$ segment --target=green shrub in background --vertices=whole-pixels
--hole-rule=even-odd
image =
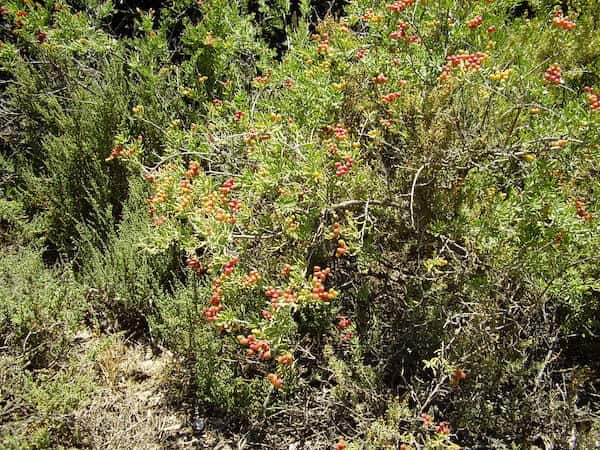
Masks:
[[[11,0],[2,16],[1,68],[7,75],[1,105],[10,119],[3,125],[1,226],[8,244],[15,246],[20,228],[45,241],[55,254],[78,262],[74,295],[87,294],[85,307],[93,321],[108,330],[122,329],[145,336],[176,353],[181,364],[173,372],[173,386],[208,416],[230,416],[230,430],[245,434],[251,444],[278,447],[300,442],[308,448],[326,448],[343,434],[350,448],[412,448],[515,447],[585,448],[583,430],[597,417],[598,295],[598,169],[600,150],[598,99],[600,63],[597,1],[589,0],[555,5],[551,2],[352,1],[317,23],[309,22],[319,2],[212,2],[175,1],[153,10],[113,9],[110,3],[82,2],[77,14],[67,4],[38,5]],[[57,275],[37,261],[30,272],[50,277],[38,303],[49,312],[55,308],[47,295]],[[12,329],[14,310],[4,330],[11,349],[43,323],[30,322],[18,333]],[[286,40],[278,56],[259,38],[284,31]],[[116,22],[124,10],[131,27],[118,29]],[[52,334],[38,334],[45,355],[55,351],[44,343]]]
[[[59,272],[45,268],[40,252],[32,249],[24,249],[16,251],[3,251],[0,266],[1,288],[0,323],[3,351],[23,359],[23,366],[43,367],[60,358],[80,324],[87,306],[84,299],[85,292],[75,280],[73,273],[66,269]]]

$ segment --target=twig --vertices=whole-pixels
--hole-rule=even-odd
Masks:
[[[423,164],[418,170],[414,177],[411,189],[410,198],[410,207],[411,227],[415,229],[414,214],[414,195],[417,181],[420,174],[427,164]]]

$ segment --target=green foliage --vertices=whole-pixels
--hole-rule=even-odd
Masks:
[[[83,300],[84,293],[80,285],[75,282],[73,274],[67,268],[59,272],[45,268],[40,253],[31,249],[25,249],[18,251],[3,251],[0,260],[0,336],[2,340],[2,347],[23,360],[25,366],[42,367],[61,357],[82,318],[86,306]]]
[[[309,22],[315,2],[264,1],[246,2],[176,0],[157,9],[125,11],[132,28],[126,32],[113,26],[121,13],[112,3],[84,1],[73,7],[10,0],[2,15],[0,65],[6,75],[0,106],[10,119],[2,127],[2,171],[0,211],[1,241],[11,248],[41,236],[55,255],[77,262],[77,283],[67,270],[45,269],[37,252],[8,250],[2,273],[7,283],[2,330],[9,348],[21,347],[45,364],[63,346],[51,323],[77,324],[84,309],[105,329],[138,332],[180,356],[181,370],[175,383],[209,415],[232,414],[243,432],[264,446],[285,447],[286,436],[321,449],[335,442],[334,425],[352,441],[348,448],[427,448],[537,446],[568,448],[581,425],[597,414],[598,309],[600,305],[598,174],[600,162],[600,38],[596,0],[563,2],[562,9],[550,1],[418,2],[351,1],[316,23]],[[326,414],[301,420],[271,436],[257,425],[289,411],[291,421],[304,405]],[[15,259],[26,256],[33,282],[13,267]],[[79,296],[88,285],[87,305],[75,308],[68,295]],[[317,419],[323,433],[313,438]]]

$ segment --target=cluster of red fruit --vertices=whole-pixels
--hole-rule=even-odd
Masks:
[[[578,216],[585,220],[587,222],[591,221],[592,217],[586,209],[585,206],[585,199],[581,198],[580,198],[575,201],[575,205]]]
[[[336,324],[336,328],[341,331],[343,332],[341,339],[346,342],[350,340],[353,336],[353,332],[351,330],[345,331],[352,323],[352,320],[344,316],[340,316],[339,318],[338,316],[338,323]]]
[[[106,158],[106,162],[122,156],[127,157],[135,154],[138,149],[138,145],[142,143],[143,139],[143,136],[138,136],[136,140],[137,146],[136,144],[132,145],[127,149],[123,148],[122,144],[117,144],[112,150],[110,155]]]
[[[22,27],[23,25],[23,18],[28,16],[28,12],[24,11],[21,10],[16,13],[15,25],[18,27]]]
[[[568,18],[569,17],[563,16],[562,10],[558,10],[554,12],[554,16],[552,22],[553,25],[564,30],[572,30],[576,28],[576,23]]]
[[[239,260],[237,257],[233,257],[227,262],[223,265],[223,273],[228,276],[232,274]]]
[[[332,225],[332,233],[331,238],[333,239],[337,239],[340,237],[341,233],[341,225],[337,222]]]
[[[336,325],[336,326],[339,330],[343,330],[350,326],[352,324],[352,320],[344,316],[340,316],[339,318],[338,316],[338,322]]]
[[[390,103],[398,99],[402,96],[402,93],[397,91],[398,92],[394,92],[387,94],[383,95],[381,98],[382,103]],[[403,81],[405,80],[400,80]]]
[[[399,13],[403,11],[408,7],[413,5],[415,2],[415,0],[395,0],[394,3],[386,5],[386,9],[393,12]]]
[[[463,53],[447,56],[447,63],[442,66],[442,72],[438,79],[443,80],[448,79],[451,75],[453,68],[460,67],[466,70],[470,70],[476,74],[479,70],[483,61],[488,58],[488,54],[481,52],[477,52],[472,54]]]
[[[290,366],[293,362],[293,358],[291,354],[289,353],[284,353],[277,358],[277,362],[282,365]]]
[[[264,76],[257,76],[253,79],[252,84],[257,87],[265,86],[270,80],[271,75],[272,75],[271,71],[267,71]]]
[[[315,266],[313,270],[312,285],[311,295],[311,299],[316,300],[320,300],[324,302],[327,302],[334,299],[337,295],[336,291],[332,289],[326,290],[324,284],[328,275],[332,272],[328,267],[322,270],[319,266]]]
[[[360,61],[361,60],[368,54],[368,50],[365,48],[360,48],[357,52],[355,58]]]
[[[199,260],[195,257],[191,257],[186,259],[186,265],[192,269],[198,276],[202,274],[204,270],[203,269],[202,265]]]
[[[258,356],[261,360],[266,360],[271,359],[272,355],[270,346],[267,341],[263,340],[259,340],[252,334],[246,337],[242,335],[238,336],[237,338],[240,345],[250,347],[245,351],[248,357]]]
[[[243,276],[243,282],[245,287],[248,287],[256,284],[261,278],[260,274],[255,270],[251,270],[248,274]]]
[[[409,44],[418,43],[422,42],[421,38],[416,35],[408,35],[406,31],[409,25],[409,24],[401,20],[398,20],[396,30],[389,34],[390,39],[395,40],[406,40]]]
[[[562,76],[561,69],[559,65],[555,63],[546,70],[544,76],[544,81],[549,84],[559,85],[562,81]]]
[[[388,82],[388,76],[387,78],[384,74],[380,74],[373,78],[373,82],[377,84],[384,84]]]
[[[584,87],[584,91],[587,95],[587,100],[589,104],[589,107],[591,112],[600,111],[600,93],[598,92],[594,92],[594,90],[590,87]]]
[[[283,290],[269,286],[265,290],[265,295],[271,299],[270,303],[274,310],[278,311],[281,306],[280,302],[282,301],[287,304],[291,304],[296,302],[297,298],[296,294],[289,287]]]
[[[234,121],[236,122],[240,122],[242,118],[245,114],[245,112],[243,111],[236,111],[234,114]]]
[[[337,124],[333,129],[333,133],[336,140],[338,141],[342,141],[346,139],[348,135],[348,130],[341,124]]]
[[[224,197],[228,195],[235,187],[235,180],[232,178],[230,178],[225,181],[220,189],[219,189],[221,193]]]
[[[185,173],[185,178],[190,179],[198,176],[200,171],[200,163],[196,161],[190,161],[188,164],[188,168],[186,172]]]
[[[343,436],[339,436],[338,439],[337,443],[334,445],[333,450],[344,450],[347,448],[347,444],[348,445]]]
[[[233,189],[236,187],[233,179],[231,177],[219,188],[220,196],[213,192],[202,197],[201,201],[203,211],[208,214],[214,212],[214,219],[219,222],[224,222],[230,224],[235,224],[237,220],[236,215],[239,211],[243,203],[238,199],[229,199],[228,197]],[[229,212],[224,209],[225,207],[229,209]],[[220,207],[216,208],[218,204]]]
[[[48,36],[47,32],[39,30],[36,34],[37,39],[40,44],[42,44],[47,41]]]
[[[449,426],[447,422],[440,422],[435,428],[436,433],[445,434],[449,434],[450,430]],[[421,417],[423,421],[423,427],[425,428],[429,428],[433,427],[433,418],[429,415],[425,413],[424,412],[421,416]]]
[[[467,25],[469,29],[475,29],[479,27],[483,22],[483,18],[482,17],[478,15],[467,21]]]
[[[267,376],[268,381],[273,385],[275,389],[280,390],[283,385],[283,380],[278,375],[273,373],[269,373]]]
[[[345,156],[343,162],[338,160],[335,164],[336,172],[336,176],[340,177],[346,175],[352,167],[354,163],[353,158],[349,156]]]
[[[226,278],[232,274],[239,260],[237,257],[233,257],[223,265],[223,272],[220,277],[211,279],[213,286],[213,292],[210,299],[211,306],[207,308],[203,311],[203,315],[211,322],[216,322],[219,313],[223,308],[222,301],[223,290],[222,285]]]
[[[456,386],[455,387],[459,385],[460,381],[464,380],[467,376],[465,372],[459,367],[457,367],[451,377],[451,382],[452,386]]]
[[[271,138],[271,133],[268,131],[260,132],[253,128],[249,129],[244,135],[244,141],[247,145],[252,146],[259,142],[263,142]]]
[[[159,168],[155,173],[145,175],[145,179],[150,183],[152,183],[151,188],[153,192],[146,202],[149,206],[149,210],[148,212],[151,217],[154,224],[158,226],[166,222],[166,216],[157,216],[157,206],[164,203],[168,200],[168,189],[173,183],[175,178],[173,172],[177,169],[175,165],[171,163]]]
[[[398,20],[396,28],[396,30],[390,33],[389,37],[394,40],[400,40],[404,39],[407,35],[406,30],[408,28],[409,24],[401,20]]]
[[[311,36],[311,40],[315,41],[319,41],[318,45],[317,46],[317,52],[322,53],[327,53],[330,49],[331,42],[329,40],[329,36],[326,32],[321,34],[314,34]]]
[[[285,264],[280,273],[281,276],[283,277],[287,277],[290,273],[292,268],[290,264]]]

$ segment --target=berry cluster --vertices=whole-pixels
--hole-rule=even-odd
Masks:
[[[238,262],[238,257],[233,257],[223,265],[223,273],[220,277],[211,279],[213,286],[213,292],[210,298],[211,306],[207,308],[203,311],[203,315],[211,322],[216,322],[219,313],[223,308],[222,301],[223,290],[222,285],[226,278],[232,274],[234,269]]]
[[[282,355],[281,355],[277,358],[277,362],[282,365],[290,366],[293,362],[293,358],[291,354],[290,353],[286,353]]]
[[[555,63],[546,70],[544,76],[544,81],[549,84],[559,85],[562,81],[562,76],[561,69],[559,65]]]
[[[330,50],[331,43],[329,40],[329,36],[326,32],[321,34],[313,34],[310,38],[314,41],[319,41],[318,45],[317,46],[317,52],[322,53],[328,53]]]
[[[452,386],[456,386],[455,387],[459,385],[460,381],[464,380],[467,376],[465,372],[459,367],[456,367],[455,371],[452,375],[451,378],[451,382]]]
[[[47,41],[48,35],[45,31],[43,31],[39,30],[36,34],[37,39],[40,44],[42,44]]]
[[[219,189],[222,195],[225,196],[229,194],[235,187],[235,181],[233,178],[229,178],[229,179],[225,181],[220,189]]]
[[[495,81],[506,81],[510,76],[513,70],[509,69],[505,69],[507,70],[497,72],[493,74],[490,75],[489,78]]]
[[[273,373],[269,373],[267,376],[268,381],[273,385],[275,389],[280,390],[283,385],[283,380],[278,375]]]
[[[338,439],[337,443],[334,445],[333,449],[336,450],[346,450],[347,446],[348,445],[343,436],[339,436]]]
[[[436,428],[436,430],[435,428],[436,433],[447,435],[450,434],[450,428],[447,422],[440,422]]]
[[[168,164],[163,167],[158,169],[154,174],[149,174],[145,175],[145,179],[152,184],[151,189],[153,193],[146,202],[149,206],[149,210],[148,212],[151,217],[154,224],[158,226],[166,222],[166,216],[156,216],[158,206],[167,202],[169,196],[168,191],[175,179],[173,172],[177,169],[174,164]]]
[[[291,304],[296,302],[297,298],[296,294],[289,288],[283,290],[276,288],[271,287],[273,286],[268,286],[265,291],[265,295],[271,299],[270,304],[274,311],[278,311],[281,306],[280,301],[284,301],[287,304]]]
[[[333,133],[336,140],[338,141],[342,141],[347,139],[348,134],[348,130],[341,124],[337,124],[333,129]]]
[[[384,74],[380,74],[373,78],[373,82],[377,84],[384,84],[388,82],[388,76],[387,78]]]
[[[402,93],[400,92],[391,92],[393,93],[386,94],[381,97],[382,104],[383,103],[390,103],[396,100],[402,96]]]
[[[447,422],[440,422],[435,428],[435,432],[446,435],[450,433],[450,429]],[[434,426],[433,422],[433,418],[429,415],[425,413],[421,414],[421,418],[423,421],[423,427],[427,429],[427,428],[431,428]]]
[[[234,199],[229,199],[232,190],[236,188],[234,179],[230,178],[223,183],[223,185],[219,188],[220,196],[213,192],[206,195],[201,198],[202,211],[207,214],[212,214],[214,211],[214,217],[216,221],[231,224],[235,224],[237,220],[236,216],[241,208],[242,204],[241,200],[233,198]],[[226,208],[230,211],[228,212],[225,208]]]
[[[341,339],[346,342],[350,340],[353,336],[353,332],[351,330],[345,331],[344,330],[349,327],[352,323],[352,320],[343,316],[342,316],[338,318],[338,322],[336,325],[337,329],[343,332]]]
[[[228,276],[232,274],[239,260],[237,257],[233,257],[227,262],[223,265],[223,271],[224,275]]]
[[[257,87],[261,87],[266,85],[270,81],[271,73],[269,70],[268,72],[266,72],[264,76],[258,76],[254,78],[252,84]]]
[[[185,173],[185,178],[190,179],[198,176],[199,175],[200,167],[201,167],[199,162],[195,161],[190,161],[188,164],[188,169]]]
[[[336,176],[341,177],[347,174],[352,167],[354,163],[353,158],[349,156],[345,156],[344,158],[344,162],[338,160],[335,164],[336,172]]]
[[[286,263],[280,272],[280,275],[283,277],[287,277],[290,273],[292,268],[291,265],[287,264]]]
[[[592,220],[592,217],[590,213],[586,210],[585,205],[585,199],[581,198],[580,198],[575,201],[575,205],[578,216],[582,218],[584,221],[588,222]]]
[[[368,50],[366,48],[362,48],[357,51],[355,58],[360,61],[361,60],[368,54]]]
[[[468,28],[472,30],[477,28],[483,23],[483,19],[482,17],[478,15],[467,21],[467,24]]]
[[[443,80],[448,79],[451,75],[453,68],[460,67],[464,70],[469,70],[477,74],[483,61],[488,58],[488,54],[481,52],[477,52],[472,54],[465,53],[461,53],[454,55],[446,56],[447,63],[442,66],[442,72],[438,79]]]
[[[199,260],[195,257],[191,257],[186,259],[186,265],[191,268],[195,272],[197,276],[201,275],[204,271],[202,265]]]
[[[260,132],[253,128],[252,128],[245,133],[243,138],[245,143],[250,146],[254,146],[258,141],[263,142],[271,138],[271,133],[268,131]]]
[[[413,5],[415,2],[415,0],[395,0],[394,3],[386,5],[386,9],[393,12],[399,13],[403,11],[408,7]]]
[[[133,144],[127,145],[125,149],[122,144],[116,144],[112,150],[110,155],[106,158],[106,162],[112,160],[118,157],[126,157],[131,156],[139,150],[139,145],[143,142],[143,137],[140,135]]]
[[[368,22],[372,22],[377,23],[382,21],[383,17],[383,15],[379,13],[375,13],[373,9],[372,8],[368,8],[363,14],[360,18]]]
[[[350,326],[352,324],[352,320],[344,316],[340,316],[339,318],[338,316],[338,322],[336,325],[336,326],[339,330],[343,330]]]
[[[240,345],[250,347],[245,351],[248,357],[258,356],[261,360],[269,360],[272,356],[271,349],[267,341],[263,340],[259,340],[252,334],[246,337],[241,335],[237,337],[238,341]]]
[[[337,257],[341,257],[347,254],[348,250],[347,244],[346,244],[344,240],[340,239],[339,241],[338,239],[338,246],[336,250],[335,255]]]
[[[390,33],[389,37],[393,40],[400,40],[404,39],[407,35],[406,30],[408,28],[409,24],[401,20],[398,20],[396,28],[396,30]]]
[[[261,278],[260,274],[255,270],[251,270],[248,274],[243,276],[243,282],[245,287],[249,287],[256,284]]]
[[[576,23],[568,18],[569,17],[563,16],[562,10],[558,10],[554,12],[554,16],[552,20],[553,25],[564,30],[572,30],[576,28]]]
[[[341,233],[341,225],[337,222],[332,225],[332,233],[331,238],[333,239],[337,239],[340,237]]]
[[[327,302],[333,299],[337,296],[337,292],[332,289],[326,290],[324,284],[328,275],[332,272],[328,267],[322,270],[319,266],[315,266],[313,270],[312,285],[311,295],[311,299],[316,300],[320,300],[324,302]]]
[[[600,111],[600,92],[596,92],[590,87],[586,87],[585,86],[584,91],[587,95],[587,100],[589,104],[590,111],[593,112]]]

